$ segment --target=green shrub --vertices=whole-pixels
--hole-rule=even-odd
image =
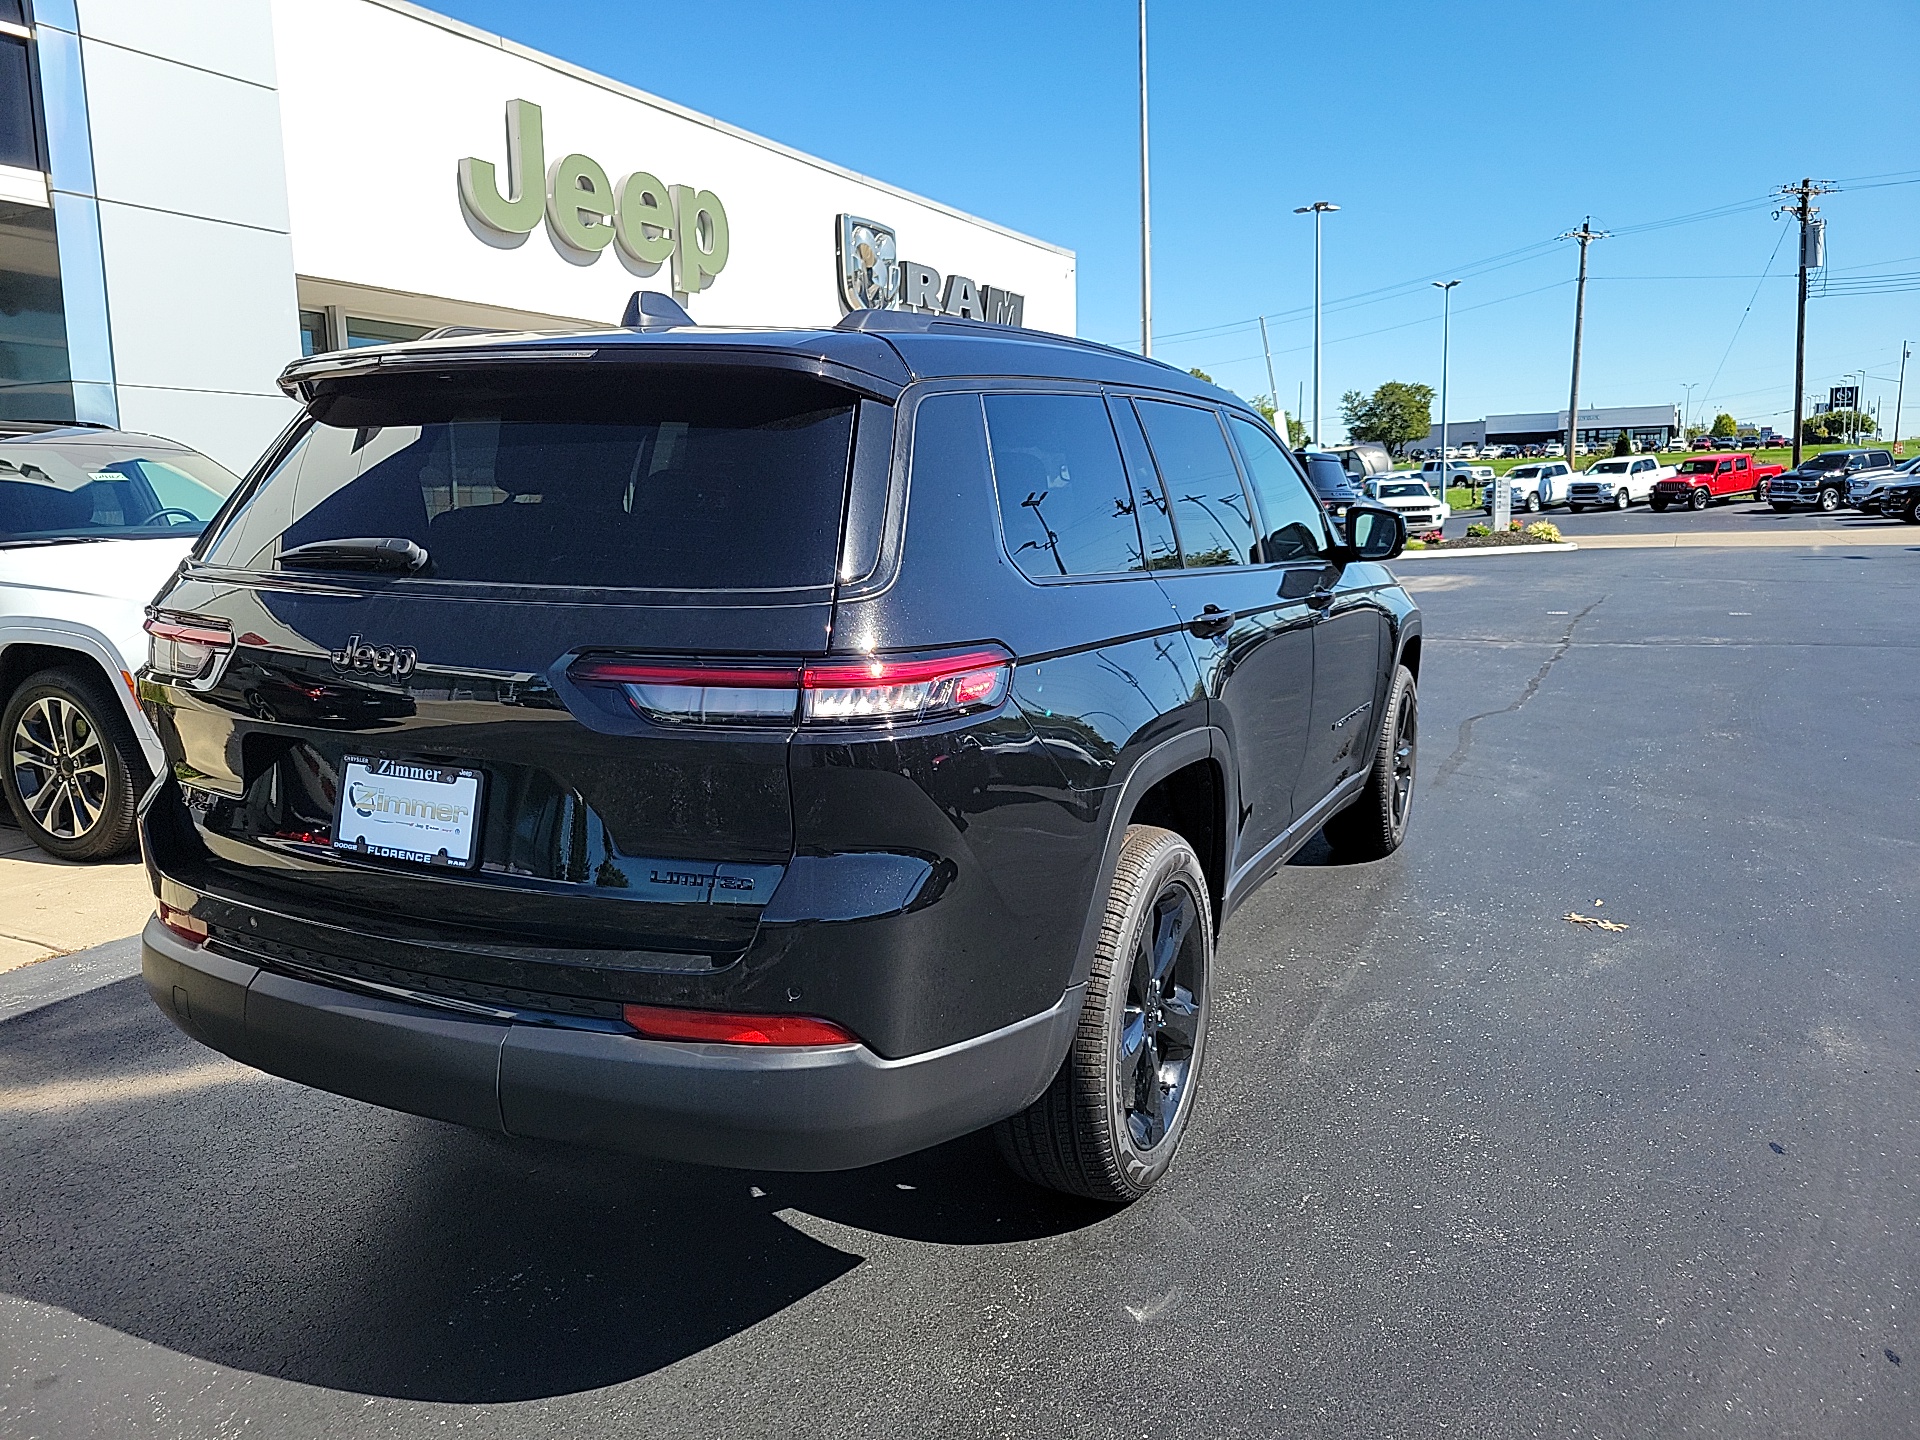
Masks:
[[[1491,526],[1475,522],[1467,527],[1465,533],[1468,538],[1482,538],[1490,536],[1494,533]]]
[[[1523,532],[1527,538],[1543,543],[1559,543],[1562,539],[1562,535],[1557,526],[1551,522],[1542,521],[1528,524]]]

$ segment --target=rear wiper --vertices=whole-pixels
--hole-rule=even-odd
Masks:
[[[428,552],[412,540],[396,537],[362,537],[310,542],[282,552],[276,561],[281,569],[326,569],[412,573],[424,568],[429,562]]]

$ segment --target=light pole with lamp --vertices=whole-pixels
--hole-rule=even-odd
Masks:
[[[1430,282],[1443,291],[1443,344],[1440,418],[1441,492],[1440,499],[1444,501],[1450,475],[1447,467],[1448,413],[1448,385],[1450,334],[1450,291],[1461,282],[1457,278],[1443,282]]]
[[[1682,423],[1682,433],[1681,438],[1684,445],[1687,441],[1686,433],[1690,427],[1691,402],[1690,398],[1692,389],[1699,387],[1699,382],[1694,382],[1683,385],[1685,396],[1683,404]]]
[[[1321,227],[1324,214],[1339,210],[1339,206],[1330,202],[1316,200],[1311,206],[1296,207],[1295,214],[1313,214],[1315,226],[1314,301],[1313,422],[1312,444],[1321,445],[1325,443],[1322,433],[1322,255]]]
[[[1141,355],[1151,356],[1152,307],[1148,109],[1147,0],[1140,0],[1138,22],[1139,62],[1139,131],[1141,263]]]

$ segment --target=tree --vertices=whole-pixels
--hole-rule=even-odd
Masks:
[[[1214,383],[1213,377],[1198,367],[1192,367],[1188,372],[1191,376],[1207,383]]]
[[[1287,437],[1290,445],[1297,448],[1305,444],[1308,438],[1307,426],[1300,420],[1288,415],[1287,420]]]
[[[1269,394],[1260,394],[1251,398],[1249,402],[1253,408],[1265,418],[1270,425],[1278,426],[1278,408],[1273,396]]]
[[[1738,424],[1734,417],[1730,414],[1721,411],[1716,417],[1712,425],[1710,433],[1717,438],[1737,436],[1738,431]]]
[[[1406,445],[1426,437],[1432,429],[1431,407],[1435,392],[1432,387],[1422,384],[1390,381],[1381,385],[1370,396],[1352,390],[1342,396],[1340,407],[1351,441],[1375,441],[1385,445],[1395,455],[1400,454]]]
[[[1615,457],[1632,455],[1634,451],[1633,442],[1627,430],[1623,428],[1618,433],[1612,448],[1612,453]]]

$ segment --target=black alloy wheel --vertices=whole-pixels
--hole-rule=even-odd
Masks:
[[[1167,1173],[1191,1115],[1208,1036],[1214,935],[1211,902],[1199,860],[1183,836],[1155,826],[1129,826],[1108,898],[1075,1039],[1059,1072],[1038,1101],[994,1127],[998,1147],[1010,1167],[1034,1184],[1107,1203],[1128,1204],[1142,1196]]]
[[[1385,722],[1382,726],[1365,787],[1353,803],[1330,818],[1322,829],[1326,839],[1341,859],[1376,860],[1391,854],[1403,843],[1407,831],[1417,772],[1417,685],[1411,672],[1404,666],[1398,666],[1388,693]]]
[[[131,729],[104,685],[77,671],[49,670],[31,675],[12,696],[0,721],[6,751],[0,786],[17,823],[42,850],[61,859],[84,862],[122,854],[133,843],[137,776],[145,777]]]

